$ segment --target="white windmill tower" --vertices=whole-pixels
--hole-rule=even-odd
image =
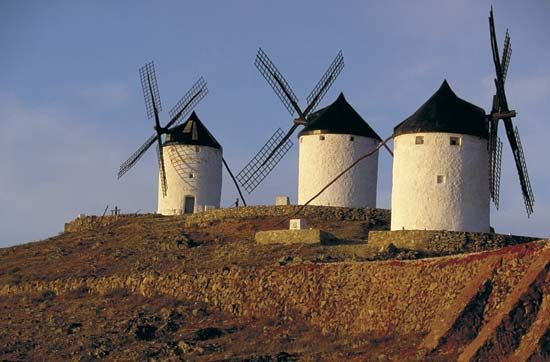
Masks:
[[[298,204],[303,204],[308,201],[347,167],[368,151],[376,148],[382,140],[375,132],[352,107],[341,93],[332,104],[310,115],[307,124],[299,134],[299,165]],[[376,207],[377,178],[378,168],[378,152],[376,151],[372,156],[362,161],[335,182],[324,192],[312,201],[311,205],[351,207]]]
[[[220,207],[220,202],[222,186],[222,166],[223,150],[221,146],[200,120],[194,111],[186,122],[169,130],[163,146],[164,158],[171,160],[165,164],[166,182],[170,186],[165,195],[160,187],[158,193],[158,213],[166,215],[189,213]]]
[[[510,33],[506,33],[502,57],[498,51],[492,8],[489,23],[492,52],[496,75],[494,81],[496,89],[490,114],[486,115],[484,110],[457,97],[446,81],[434,95],[412,115],[394,129],[394,149],[391,230],[440,230],[490,232],[490,198],[499,208],[499,197],[502,145],[498,135],[498,124],[501,119],[513,154],[528,217],[534,211],[534,200],[518,129],[512,125],[512,119],[517,113],[509,108],[504,86],[511,55]]]
[[[158,199],[158,214],[170,215],[203,211],[209,208],[216,208],[220,206],[220,202],[222,182],[222,162],[232,178],[245,206],[247,206],[234,177],[222,155],[222,148],[194,112],[185,123],[181,124],[184,118],[208,92],[205,81],[201,77],[178,103],[169,111],[170,120],[163,128],[160,124],[159,113],[162,110],[154,66],[152,62],[140,68],[140,75],[148,118],[155,118],[155,133],[126,161],[121,165],[118,174],[118,179],[129,171],[153,144],[157,142],[157,155],[159,168]],[[166,135],[166,141],[162,140],[162,134]],[[169,159],[169,163],[165,163],[165,159]]]
[[[489,232],[490,197],[488,167],[489,162],[488,143],[488,129],[484,110],[457,97],[445,80],[438,91],[411,116],[394,128],[394,146],[391,230],[445,230],[456,231]]]

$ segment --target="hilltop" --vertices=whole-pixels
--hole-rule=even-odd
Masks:
[[[388,230],[389,210],[308,207],[299,212],[311,225],[333,234],[338,240],[324,245],[256,245],[253,237],[258,230],[286,229],[289,216],[301,210],[295,206],[223,209],[187,216],[133,215],[79,218],[67,224],[64,233],[43,241],[0,249],[0,342],[0,359],[5,360],[172,360],[239,361],[346,360],[454,360],[459,356],[483,360],[491,357],[542,360],[550,358],[550,299],[549,280],[550,246],[548,241],[514,237],[486,243],[476,241],[463,245],[463,250],[442,250],[431,254],[391,247],[380,249],[367,244],[369,230]]]

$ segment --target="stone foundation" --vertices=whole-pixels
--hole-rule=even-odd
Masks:
[[[519,244],[541,239],[537,238],[489,233],[458,232],[450,231],[401,230],[396,231],[369,231],[368,244],[380,248],[386,247],[391,244],[400,249],[415,250],[428,253],[445,254],[451,254],[467,252],[473,252]]]

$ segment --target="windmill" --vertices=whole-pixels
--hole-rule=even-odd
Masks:
[[[342,51],[339,51],[327,70],[307,98],[307,105],[303,112],[298,104],[298,100],[288,83],[264,51],[260,48],[257,54],[255,62],[256,67],[274,91],[285,107],[293,117],[297,114],[292,126],[286,134],[279,127],[253,158],[239,173],[236,178],[248,193],[252,192],[270,173],[294,144],[289,138],[299,126],[308,125],[308,117],[315,109],[343,68],[344,64]]]
[[[499,120],[503,121],[506,133],[514,158],[518,174],[526,210],[528,217],[534,212],[534,198],[528,174],[524,155],[517,127],[513,127],[512,118],[516,116],[516,111],[509,109],[508,103],[504,87],[510,61],[512,51],[509,33],[507,29],[505,37],[502,56],[499,58],[499,54],[494,22],[493,10],[491,6],[489,21],[490,36],[493,60],[495,67],[496,78],[494,80],[496,89],[496,93],[493,98],[493,103],[491,112],[489,118],[489,181],[491,197],[498,210],[499,203],[499,193],[501,166],[502,144],[498,136],[498,126]]]
[[[154,117],[154,125],[155,133],[122,164],[117,175],[119,179],[130,170],[145,153],[156,141],[157,145],[157,157],[160,177],[160,181],[163,195],[166,195],[167,188],[164,159],[162,149],[163,145],[162,140],[162,135],[167,133],[170,127],[178,125],[182,121],[184,116],[196,106],[204,97],[208,92],[205,80],[201,77],[181,99],[176,104],[169,112],[170,119],[164,128],[160,124],[159,112],[163,109],[162,108],[155,71],[154,62],[149,62],[139,69],[147,116],[149,120]]]
[[[141,67],[139,71],[147,115],[148,119],[154,118],[154,124],[155,134],[148,138],[143,145],[134,152],[120,167],[117,175],[119,179],[130,170],[145,153],[156,141],[157,145],[157,156],[159,171],[160,184],[162,195],[166,196],[168,187],[167,183],[163,149],[164,146],[162,138],[163,134],[170,135],[184,119],[186,115],[205,97],[208,92],[206,83],[201,76],[189,90],[175,105],[169,112],[169,120],[163,128],[160,123],[159,113],[161,112],[162,108],[156,76],[154,63],[150,62]],[[178,172],[182,174],[189,174],[187,168],[192,167],[187,157],[170,149],[168,153],[170,160]],[[190,133],[192,141],[196,139],[197,133],[197,125],[198,122],[187,122],[188,126],[181,130],[184,133]],[[223,163],[232,178],[245,206],[246,203],[231,171],[226,161],[222,158]],[[205,128],[203,132],[210,133]]]

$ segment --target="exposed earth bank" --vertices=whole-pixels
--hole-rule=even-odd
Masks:
[[[550,243],[546,241],[525,241],[512,246],[492,245],[485,251],[439,256],[394,248],[379,249],[368,245],[368,231],[388,229],[389,212],[382,210],[310,207],[300,212],[312,225],[334,234],[340,241],[327,245],[255,245],[255,231],[286,228],[289,216],[299,210],[295,207],[236,209],[225,213],[220,210],[201,215],[170,217],[150,215],[78,219],[67,225],[66,232],[47,240],[0,250],[0,360],[131,360],[280,361],[303,360],[485,360],[493,358],[536,361],[550,359]]]

